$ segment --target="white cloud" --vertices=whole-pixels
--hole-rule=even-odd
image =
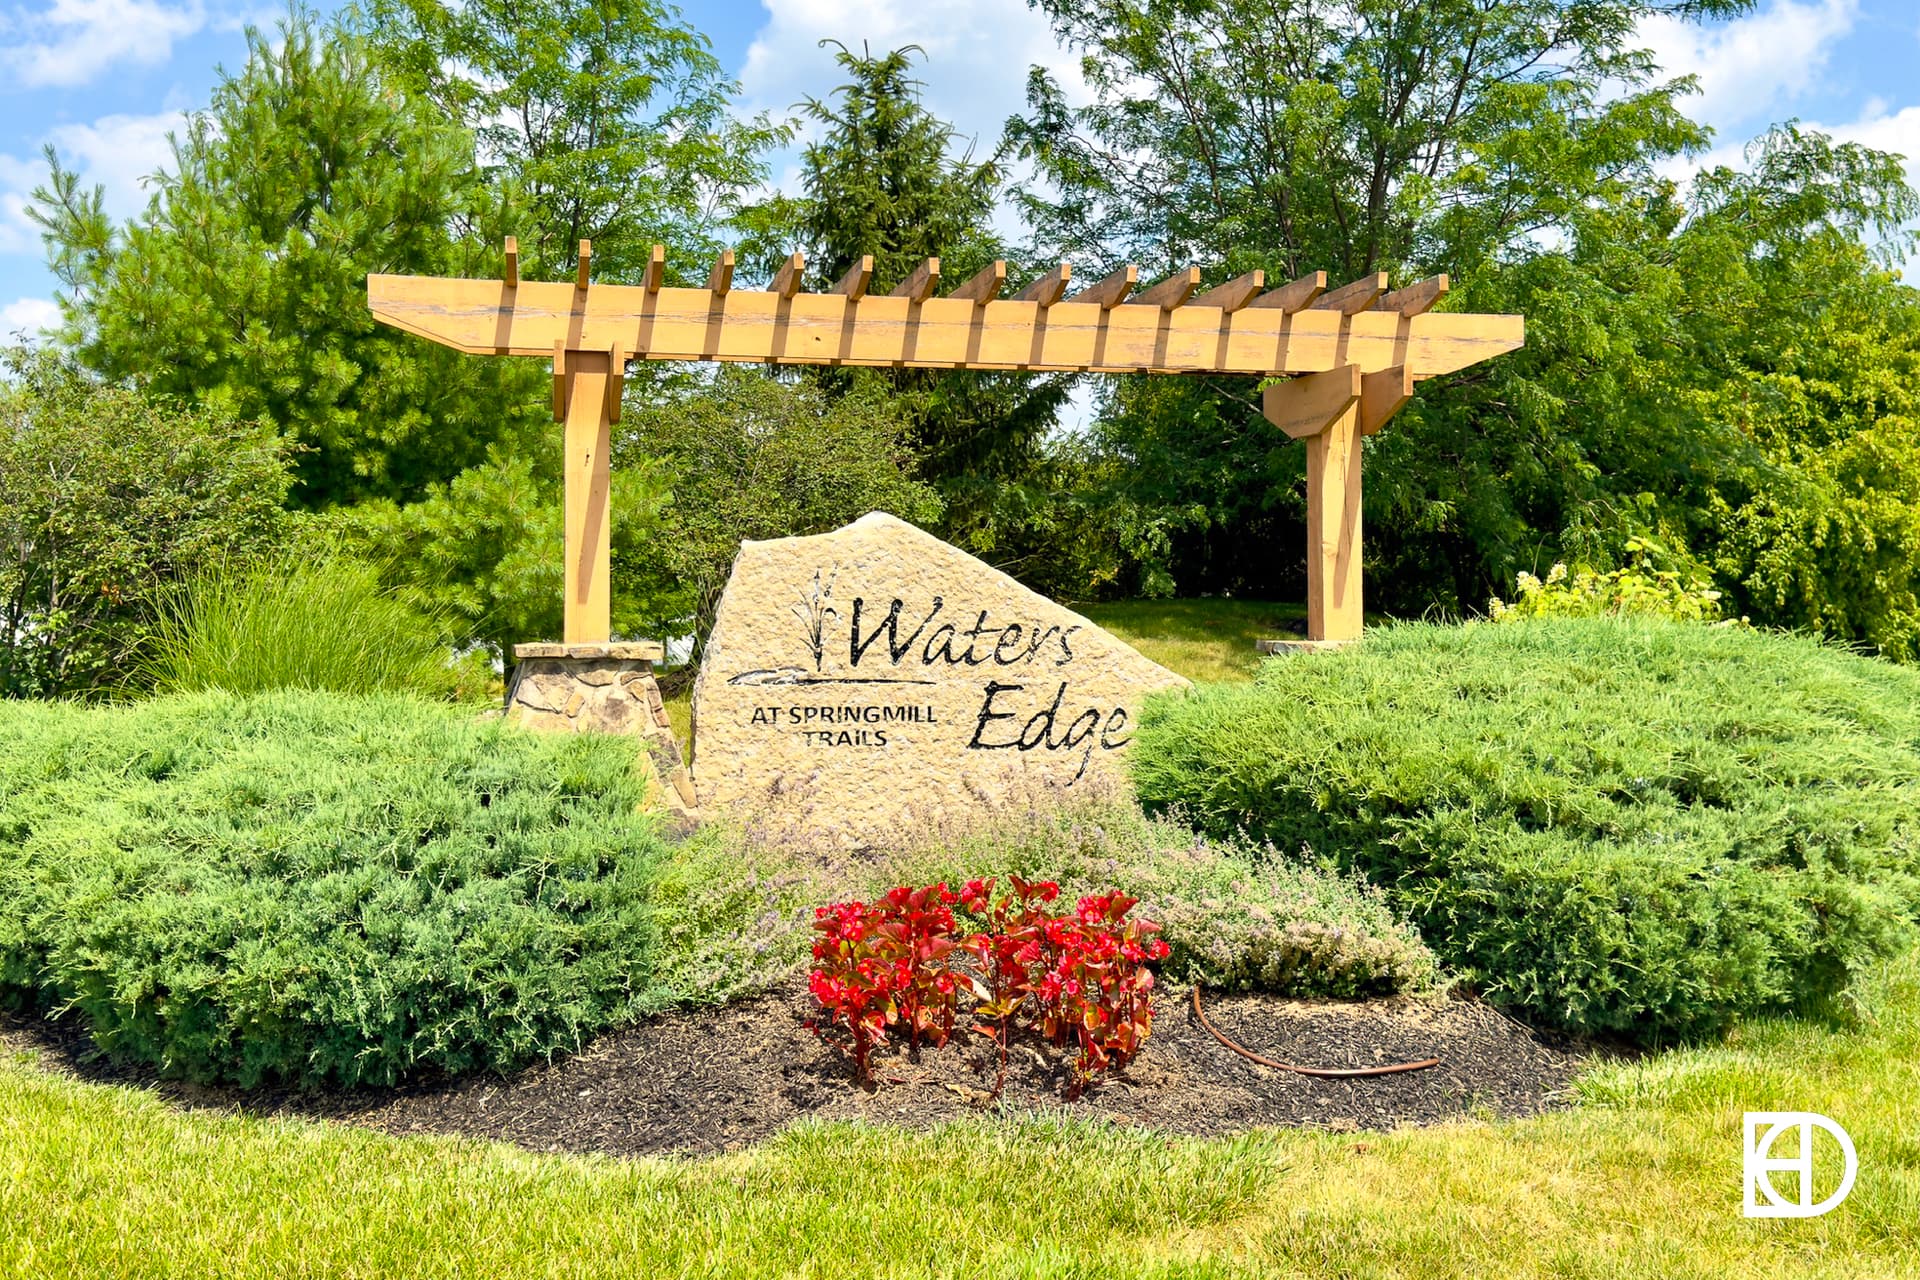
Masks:
[[[188,117],[181,111],[165,111],[150,115],[108,115],[88,124],[78,123],[56,126],[47,136],[60,152],[63,164],[75,169],[82,177],[83,183],[105,185],[107,210],[116,217],[127,217],[145,206],[147,201],[146,180],[173,160],[168,134],[183,131]]]
[[[151,0],[54,0],[43,13],[17,15],[6,31],[9,43],[0,49],[0,63],[24,88],[81,86],[91,83],[112,67],[123,62],[155,66],[171,57],[173,43],[203,28],[207,15],[198,0],[182,8]]]
[[[143,209],[148,197],[142,181],[172,159],[166,134],[183,128],[186,117],[182,112],[169,111],[150,115],[113,114],[89,123],[75,123],[55,126],[45,138],[57,147],[63,164],[77,172],[84,190],[98,184],[105,188],[105,208],[118,221]],[[37,154],[25,159],[0,153],[0,254],[40,253],[40,228],[25,215],[32,190],[47,180],[45,164]]]
[[[39,336],[42,330],[53,328],[59,324],[61,317],[59,306],[49,298],[24,297],[0,307],[0,344],[10,344],[22,337],[31,340]]]
[[[1025,0],[764,0],[769,16],[750,47],[739,77],[749,103],[782,115],[809,95],[823,98],[846,78],[834,61],[838,50],[817,46],[824,37],[837,40],[858,53],[864,43],[875,55],[911,43],[926,51],[913,67],[928,108],[976,143],[976,154],[986,154],[998,141],[1006,118],[1024,109],[1026,79],[1031,65],[1045,65],[1056,74],[1072,101],[1087,100],[1076,57],[1057,46],[1045,17],[1029,8]]]
[[[1816,88],[1834,45],[1852,30],[1858,14],[1859,0],[1774,0],[1763,10],[1731,22],[1703,25],[1664,15],[1650,17],[1640,24],[1638,36],[1669,76],[1692,74],[1699,78],[1699,95],[1687,101],[1688,113],[1723,132],[1770,122],[1781,110]]]

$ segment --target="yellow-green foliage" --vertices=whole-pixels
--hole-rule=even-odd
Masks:
[[[1584,567],[1570,571],[1563,562],[1553,565],[1544,581],[1528,572],[1517,575],[1517,597],[1511,604],[1495,597],[1488,606],[1492,621],[1545,617],[1646,616],[1685,621],[1712,621],[1720,617],[1720,594],[1703,574],[1671,566],[1665,549],[1648,538],[1631,537],[1625,542],[1629,563],[1606,572]]]
[[[1368,875],[1409,913],[1441,960],[1498,999],[1570,1027],[1656,1038],[1711,1031],[1739,1018],[1836,995],[1860,968],[1911,938],[1920,905],[1920,672],[1768,633],[1648,620],[1592,617],[1453,627],[1406,625],[1378,630],[1349,651],[1269,661],[1256,685],[1211,687],[1149,705],[1132,757],[1141,798],[1219,832],[1245,831],[1286,851],[1307,847]]]

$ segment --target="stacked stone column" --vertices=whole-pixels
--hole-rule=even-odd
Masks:
[[[678,744],[672,732],[654,672],[654,664],[664,658],[664,648],[656,642],[611,642],[588,644],[537,643],[514,646],[516,665],[506,699],[508,720],[533,730],[616,733],[638,737],[649,751],[669,809],[686,816],[696,807],[693,788]]]

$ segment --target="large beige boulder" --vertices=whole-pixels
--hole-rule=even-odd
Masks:
[[[1095,625],[964,552],[890,515],[874,513],[830,534],[743,543],[721,601],[694,694],[694,782],[700,805],[707,813],[748,810],[771,802],[804,814],[805,827],[842,844],[862,844],[1044,794],[1064,794],[1113,782],[1146,694],[1188,683]]]

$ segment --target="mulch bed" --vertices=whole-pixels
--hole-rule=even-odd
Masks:
[[[991,1045],[959,1034],[947,1048],[910,1055],[890,1049],[876,1056],[876,1088],[856,1086],[848,1059],[807,1029],[812,1003],[802,982],[719,1008],[663,1015],[597,1039],[581,1053],[504,1078],[489,1076],[328,1093],[210,1088],[158,1080],[150,1069],[106,1062],[72,1022],[0,1021],[0,1047],[37,1050],[40,1064],[94,1081],[149,1086],[178,1106],[345,1121],[398,1135],[449,1134],[506,1141],[540,1152],[594,1152],[620,1156],[720,1152],[764,1140],[803,1116],[917,1126],[985,1111],[1055,1111],[1197,1135],[1215,1135],[1272,1125],[1374,1130],[1474,1116],[1524,1116],[1567,1104],[1570,1079],[1595,1047],[1537,1033],[1483,1003],[1466,998],[1300,1001],[1261,995],[1210,995],[1205,1010],[1215,1026],[1255,1053],[1303,1065],[1354,1068],[1439,1056],[1435,1069],[1355,1080],[1309,1078],[1249,1062],[1221,1046],[1195,1021],[1187,992],[1167,992],[1153,1036],[1131,1067],[1073,1102],[1066,1102],[1066,1059],[1045,1045],[1015,1043],[1004,1099],[993,1103]]]

